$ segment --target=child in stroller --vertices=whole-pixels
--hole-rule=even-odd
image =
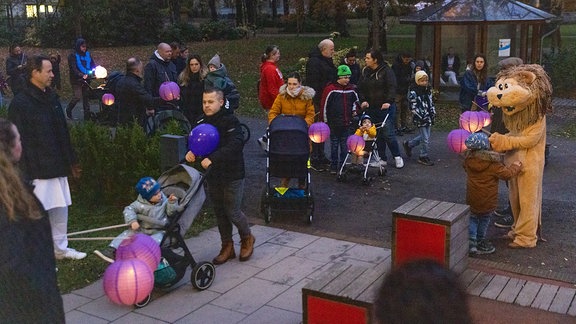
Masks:
[[[377,131],[376,126],[373,124],[369,115],[363,114],[359,121],[359,125],[358,129],[354,132],[355,135],[363,137],[366,143],[365,147],[371,147],[376,139]],[[352,155],[351,160],[351,167],[355,167],[359,170],[363,169],[365,150],[360,154],[356,154]]]
[[[135,186],[138,193],[137,199],[124,209],[123,213],[125,221],[130,227],[115,238],[106,249],[100,251],[95,249],[94,253],[107,262],[113,263],[115,259],[115,254],[116,250],[122,241],[134,233],[140,231],[151,236],[159,245],[163,238],[165,232],[163,230],[168,223],[168,217],[172,217],[179,211],[178,198],[172,193],[168,197],[161,191],[160,184],[154,179],[150,177],[142,177]]]

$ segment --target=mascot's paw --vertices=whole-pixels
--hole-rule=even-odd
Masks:
[[[512,242],[508,244],[508,247],[514,249],[523,249],[532,248],[534,247],[523,246],[518,244],[514,242]]]
[[[503,135],[498,133],[494,133],[490,135],[489,140],[492,150],[496,151],[497,152],[504,152],[505,150],[503,147],[504,141],[507,135]]]

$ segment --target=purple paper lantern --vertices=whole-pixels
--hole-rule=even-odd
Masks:
[[[485,111],[479,111],[478,113],[482,118],[484,122],[483,123],[483,127],[486,127],[490,125],[491,123],[491,115],[489,112]]]
[[[474,133],[481,130],[484,126],[484,117],[476,111],[466,111],[461,114],[459,121],[460,127],[465,130],[471,133]]]
[[[122,305],[133,305],[144,300],[152,291],[154,284],[154,277],[153,272],[144,261],[137,259],[128,259],[126,260],[117,260],[113,263],[109,265],[104,274],[103,281],[104,292],[112,302]]]
[[[161,251],[157,242],[151,236],[141,233],[137,233],[123,240],[116,252],[116,260],[125,260],[135,258],[140,260],[146,263],[152,272],[156,270],[161,258]]]
[[[330,135],[330,131],[329,127],[326,123],[322,122],[317,122],[310,125],[310,126],[308,130],[308,134],[311,141],[315,143],[322,143],[326,141]]]
[[[207,124],[201,124],[192,129],[188,141],[188,146],[189,150],[197,156],[207,156],[213,152],[217,147],[219,143],[219,134],[217,129],[213,125]]]
[[[362,136],[356,135],[350,135],[347,139],[347,145],[348,151],[357,155],[361,154],[364,149],[365,145],[365,141]]]
[[[159,94],[161,98],[165,101],[179,100],[180,96],[180,88],[177,83],[170,81],[166,81],[161,84],[159,90]]]
[[[114,104],[115,100],[115,98],[113,94],[109,93],[105,93],[102,97],[101,99],[103,104],[109,106]]]
[[[456,153],[460,153],[467,149],[466,148],[465,142],[468,137],[471,133],[463,129],[455,129],[457,130],[453,130],[448,134],[447,138],[447,142],[448,146],[452,151]]]

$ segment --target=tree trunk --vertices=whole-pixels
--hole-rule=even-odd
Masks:
[[[218,14],[216,8],[216,0],[208,0],[208,4],[210,9],[210,14],[212,22],[213,21],[217,21],[218,19]]]
[[[271,0],[271,7],[272,17],[271,17],[273,21],[277,18],[278,14],[277,9],[277,0]]]
[[[381,0],[371,0],[368,7],[369,9],[368,15],[369,19],[369,25],[368,40],[367,49],[375,49],[384,53],[387,53],[387,49],[386,32],[385,28],[386,26],[386,17],[385,13],[384,4]]]
[[[168,3],[170,4],[171,18],[172,23],[177,24],[181,23],[180,22],[180,16],[181,4],[181,0],[172,0]]]
[[[256,12],[255,1],[253,0],[245,0],[246,10],[246,16],[247,24],[252,26],[256,24]]]
[[[244,12],[243,1],[241,0],[235,0],[236,14],[236,25],[239,26],[243,25],[245,24],[244,19]]]
[[[336,0],[335,5],[335,19],[336,31],[339,32],[342,37],[349,37],[350,35],[347,28],[346,14],[347,12],[346,2],[342,0]]]
[[[290,0],[283,0],[283,14],[284,16],[288,16],[290,13],[290,4],[289,6]]]

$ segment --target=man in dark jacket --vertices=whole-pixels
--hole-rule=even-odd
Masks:
[[[8,117],[17,127],[21,135],[23,153],[20,164],[26,180],[31,181],[34,186],[34,193],[40,201],[48,214],[52,230],[55,256],[58,259],[82,259],[87,255],[68,247],[67,231],[68,213],[68,207],[71,203],[71,197],[68,182],[68,177],[71,173],[75,178],[79,177],[81,171],[71,141],[63,111],[57,96],[50,87],[53,77],[51,62],[47,56],[36,56],[28,61],[28,82],[24,90],[13,99],[8,110]]]
[[[320,102],[324,88],[329,84],[337,80],[337,70],[333,62],[334,44],[330,39],[324,39],[319,43],[317,48],[310,53],[308,61],[306,65],[306,84],[315,90],[315,95],[313,100],[316,113],[318,114],[321,108]],[[312,143],[311,167],[319,172],[325,170],[325,165],[330,164],[330,160],[326,158],[324,151],[324,143]]]
[[[398,55],[392,66],[397,82],[397,95],[396,99],[398,111],[396,113],[396,118],[395,123],[397,135],[401,136],[406,132],[414,132],[407,126],[411,124],[411,119],[412,115],[410,109],[407,97],[409,87],[413,82],[415,63],[410,54],[406,53]]]
[[[118,122],[123,125],[129,124],[136,119],[137,123],[143,126],[147,116],[154,114],[156,108],[163,102],[160,97],[154,97],[147,91],[142,84],[143,68],[143,64],[138,58],[132,57],[127,60],[126,65],[126,75],[117,82],[115,90],[116,96],[116,102],[118,109]]]
[[[168,81],[177,82],[177,76],[176,67],[172,61],[171,63],[172,53],[172,49],[170,45],[166,43],[160,43],[154,53],[150,58],[149,62],[144,69],[144,88],[154,97],[160,97],[159,90],[161,84]],[[164,104],[159,107],[159,110],[174,109],[174,106]]]
[[[84,115],[84,120],[89,120],[91,117],[90,110],[89,95],[88,97],[89,86],[87,82],[93,77],[96,64],[87,50],[86,40],[82,38],[78,38],[75,42],[74,48],[74,52],[69,54],[68,59],[70,83],[73,91],[73,96],[66,109],[66,116],[70,119],[72,119],[72,111],[78,102],[82,99]]]

